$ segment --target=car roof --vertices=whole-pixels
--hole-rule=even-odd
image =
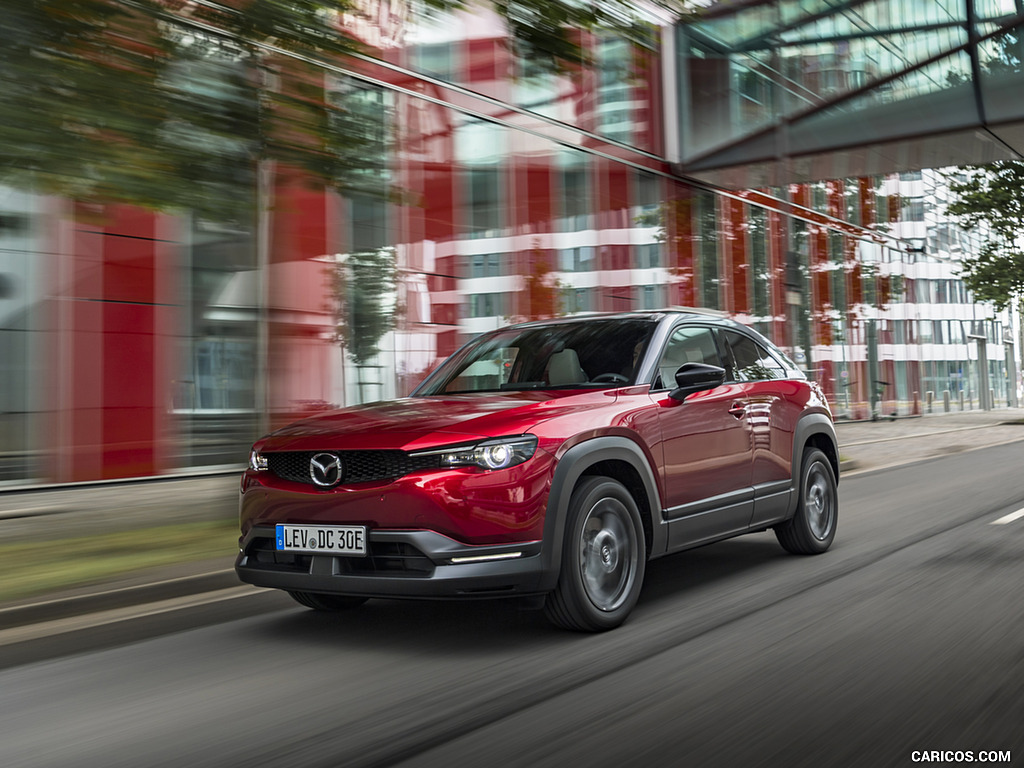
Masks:
[[[745,328],[742,324],[730,318],[727,313],[710,309],[674,306],[659,309],[622,312],[587,312],[541,320],[535,320],[514,324],[505,328],[519,328],[542,327],[552,325],[592,321],[623,320],[648,320],[654,322],[659,322],[667,317],[691,317],[695,319],[717,321],[727,325]]]

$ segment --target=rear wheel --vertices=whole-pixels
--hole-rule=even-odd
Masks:
[[[798,506],[793,518],[774,528],[779,543],[789,552],[796,554],[818,554],[826,551],[831,545],[836,533],[838,513],[838,501],[837,486],[831,465],[824,453],[816,448],[808,448],[804,451],[801,472]]]
[[[359,607],[366,602],[368,598],[355,596],[295,591],[287,592],[295,601],[308,608],[319,611],[332,612],[344,611]]]
[[[570,501],[563,542],[560,573],[557,585],[545,603],[545,612],[549,620],[562,628],[579,631],[604,631],[618,626],[625,621],[637,602],[644,577],[646,555],[642,524],[635,501],[621,483],[605,477],[587,477],[574,491]]]

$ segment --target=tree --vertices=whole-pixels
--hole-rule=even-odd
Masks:
[[[128,203],[161,210],[192,210],[209,219],[230,220],[251,216],[255,181],[261,161],[275,161],[279,175],[290,172],[346,193],[361,193],[368,178],[365,145],[377,135],[364,113],[325,85],[325,73],[353,54],[373,53],[346,31],[346,19],[359,14],[366,0],[0,0],[0,178],[0,182],[49,194],[101,203]],[[615,28],[628,35],[635,28],[628,0],[584,4],[570,0],[490,0],[490,5],[507,23],[517,55],[543,69],[565,71],[579,65],[586,58],[574,29]],[[430,9],[451,10],[469,6],[465,0],[423,0]]]
[[[523,290],[525,302],[525,317],[529,320],[552,318],[561,314],[559,310],[562,287],[554,276],[549,259],[549,257],[536,243],[530,252],[530,263],[529,272],[526,276]]]
[[[395,248],[386,247],[374,250],[349,253],[337,265],[331,275],[335,300],[336,336],[357,370],[360,401],[365,401],[363,390],[365,386],[364,371],[380,353],[379,344],[384,335],[393,328],[400,309],[397,302],[397,268]]]
[[[946,177],[955,200],[946,209],[950,215],[956,217],[965,229],[980,231],[986,239],[978,253],[963,256],[960,273],[965,284],[978,300],[992,303],[998,309],[1005,309],[1016,299],[1024,298],[1024,241],[1020,238],[1024,228],[1024,161],[1002,161],[988,165],[964,167]]]

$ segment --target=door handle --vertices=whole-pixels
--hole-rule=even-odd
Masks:
[[[729,409],[729,413],[738,419],[743,417],[746,412],[746,404],[737,402],[733,404]]]

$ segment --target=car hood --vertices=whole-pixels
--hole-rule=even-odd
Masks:
[[[587,409],[591,400],[594,407],[608,402],[608,391],[574,392],[542,392],[532,391],[406,398],[363,405],[320,414],[294,423],[267,436],[257,443],[257,448],[264,451],[401,449],[419,450],[465,440],[525,433],[536,424],[571,410]]]

